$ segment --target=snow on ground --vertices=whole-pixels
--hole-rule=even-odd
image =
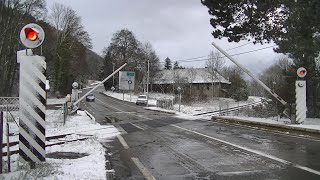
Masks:
[[[223,109],[235,107],[245,105],[251,103],[261,102],[261,97],[249,96],[248,100],[247,101],[243,101],[235,102],[236,101],[230,98],[221,98],[213,100],[210,100],[206,102],[194,102],[189,105],[181,104],[181,112],[185,113],[186,114],[195,114],[203,112],[214,111],[221,109],[219,108]],[[113,97],[117,99],[135,103],[138,97],[139,96],[132,93],[131,96],[131,101],[130,98],[130,94],[128,93],[124,93],[124,95],[121,93],[109,91],[107,91],[103,94]],[[173,100],[175,96],[172,94],[150,93],[149,94],[149,105],[154,106],[156,106],[157,102],[157,100],[161,100],[166,99]],[[175,112],[179,110],[179,104],[174,104],[173,108],[174,108]]]
[[[228,98],[222,98],[211,100],[209,100],[205,102],[194,102],[189,105],[187,105],[181,104],[181,108],[180,106],[181,112],[182,112],[186,114],[196,114],[204,112],[207,112],[216,111],[220,109],[226,109],[240,106],[245,105],[252,103],[256,103],[261,102],[261,98],[260,97],[250,96],[249,97],[247,101],[240,101],[236,102],[234,99]],[[179,104],[174,104],[174,110],[177,111],[179,110]]]
[[[103,126],[97,123],[87,115],[85,111],[78,111],[77,115],[69,116],[63,125],[63,115],[61,114],[62,110],[48,110],[46,114],[46,137],[55,135],[66,134],[72,134],[62,138],[49,141],[51,142],[46,142],[46,145],[62,142],[65,144],[46,147],[46,153],[48,154],[56,152],[86,153],[86,156],[76,159],[70,159],[47,158],[46,162],[36,165],[37,169],[30,170],[26,164],[18,160],[18,155],[16,154],[11,156],[11,166],[13,172],[1,175],[0,174],[0,179],[78,179],[106,179],[105,156],[105,150],[99,141],[104,141],[102,142],[110,141],[119,134],[118,130],[113,126]],[[9,149],[17,150],[19,146],[15,146]],[[12,128],[12,131],[18,131],[18,128]],[[83,139],[86,138],[88,139],[80,141],[77,139]],[[19,140],[17,136],[15,140]]]

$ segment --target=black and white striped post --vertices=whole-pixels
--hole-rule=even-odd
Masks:
[[[32,55],[26,50],[24,54],[20,52],[17,59],[20,64],[20,76],[19,99],[19,105],[20,103],[19,112],[19,154],[25,161],[30,162],[32,168],[37,163],[45,161],[45,126],[46,98],[46,65],[45,58],[37,55]],[[20,34],[21,42],[28,48],[32,49],[40,46],[44,40],[44,33],[42,28],[35,24],[27,24],[22,30]]]
[[[305,79],[304,79],[307,73],[307,71],[304,67],[300,67],[297,71],[297,76],[299,77],[299,81],[298,79],[295,84],[296,86],[295,93],[296,91],[296,123],[299,124],[303,123],[306,119],[307,115],[307,111],[306,96],[306,83]]]

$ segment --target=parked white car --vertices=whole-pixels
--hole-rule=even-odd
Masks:
[[[146,105],[147,103],[147,96],[145,95],[139,95],[136,102],[136,105],[142,105],[140,104]]]

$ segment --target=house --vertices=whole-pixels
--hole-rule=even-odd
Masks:
[[[212,94],[216,97],[226,97],[229,88],[231,83],[227,80],[220,74],[216,71],[211,75],[207,68],[194,68],[196,69],[190,68],[192,69],[181,69],[163,70],[158,73],[156,77],[152,80],[151,85],[153,91],[165,93],[176,93],[177,87],[181,87],[184,91],[196,96],[211,96]]]

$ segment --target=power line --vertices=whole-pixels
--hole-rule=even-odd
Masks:
[[[207,57],[207,55],[203,56],[201,56],[187,59],[181,59],[177,61],[191,60],[202,58]]]
[[[250,44],[252,44],[252,42],[248,42],[248,43],[234,47],[226,50],[227,51],[233,50],[247,45]]]
[[[277,46],[278,45],[274,45],[270,46],[257,49],[244,52],[233,54],[229,56],[235,56],[245,54],[254,52],[259,51],[270,48]],[[201,59],[192,59],[192,58],[189,60],[178,60],[178,62],[199,62],[209,60],[209,58]],[[217,57],[219,58],[223,58],[226,56],[221,56],[223,57]],[[160,63],[164,63],[166,62],[162,62]],[[206,55],[205,57],[207,57]]]
[[[209,56],[207,55],[203,55],[205,56],[193,57],[195,58],[182,59],[176,60],[179,62],[180,61],[191,60],[203,58]],[[251,44],[253,43],[249,42],[248,43],[234,47],[230,49],[225,50],[227,51],[239,48],[249,44]]]

